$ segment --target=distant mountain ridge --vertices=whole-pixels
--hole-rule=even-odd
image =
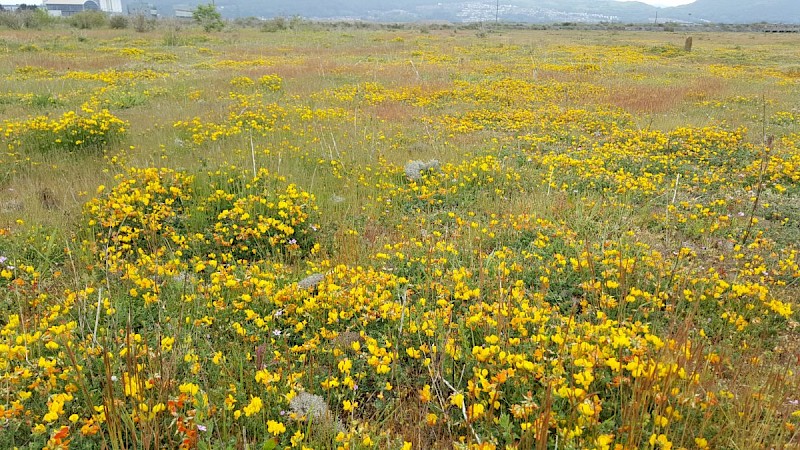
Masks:
[[[216,3],[225,17],[253,17],[299,16],[315,19],[344,19],[390,22],[435,21],[468,22],[491,21],[495,20],[537,23],[572,22],[610,22],[637,23],[652,22],[745,23],[765,22],[776,23],[800,23],[800,0],[742,0],[747,3],[732,8],[730,0],[697,0],[691,4],[675,7],[659,8],[638,2],[621,2],[610,0],[502,0],[498,1],[440,0],[332,0],[296,0],[289,2],[264,2],[256,0],[217,0]],[[187,0],[154,0],[162,15],[171,15],[174,6],[179,4],[186,5]],[[195,0],[192,4],[207,3],[211,1]]]
[[[751,23],[758,22],[783,23],[800,23],[800,0],[746,0],[746,4],[732,8],[729,0],[697,0],[696,2],[688,5],[664,9],[669,14],[691,15],[698,19],[724,23]]]

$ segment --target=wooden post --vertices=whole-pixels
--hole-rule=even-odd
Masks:
[[[693,39],[691,36],[686,38],[684,49],[686,52],[690,52],[692,49]]]

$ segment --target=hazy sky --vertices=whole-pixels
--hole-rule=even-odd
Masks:
[[[692,3],[696,0],[616,0],[619,1],[638,1],[649,4],[655,6],[663,7],[684,5],[687,4]]]

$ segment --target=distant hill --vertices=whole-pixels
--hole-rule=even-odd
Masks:
[[[254,17],[299,16],[315,19],[344,19],[391,22],[434,21],[471,22],[502,20],[537,23],[576,22],[609,22],[638,23],[658,21],[691,22],[741,23],[762,22],[800,23],[800,0],[742,0],[742,6],[730,7],[731,0],[698,0],[692,4],[669,8],[656,8],[640,2],[621,2],[610,0],[500,0],[498,9],[497,1],[428,0],[297,0],[286,2],[264,2],[260,0],[217,0],[216,3],[225,17]],[[171,15],[175,4],[186,4],[188,0],[155,0],[161,14],[167,16]],[[194,4],[211,2],[194,0]]]
[[[800,0],[750,0],[742,1],[740,6],[732,7],[730,0],[697,0],[696,2],[688,5],[670,8],[665,8],[664,13],[669,15],[677,14],[687,18],[689,14],[696,20],[707,20],[712,22],[733,23],[771,22],[782,23],[800,23]]]

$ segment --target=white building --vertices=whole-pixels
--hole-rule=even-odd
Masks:
[[[176,18],[183,19],[189,19],[193,18],[193,15],[195,8],[184,4],[180,4],[178,5],[174,5],[173,9]]]
[[[111,13],[123,13],[121,0],[44,0],[44,7],[52,16],[69,16],[84,11],[101,11]]]
[[[122,0],[99,0],[101,9],[106,12],[113,13],[123,13],[122,4]]]
[[[101,10],[99,3],[99,0],[44,0],[44,7],[51,16],[62,16],[66,17],[85,11],[97,11]]]

